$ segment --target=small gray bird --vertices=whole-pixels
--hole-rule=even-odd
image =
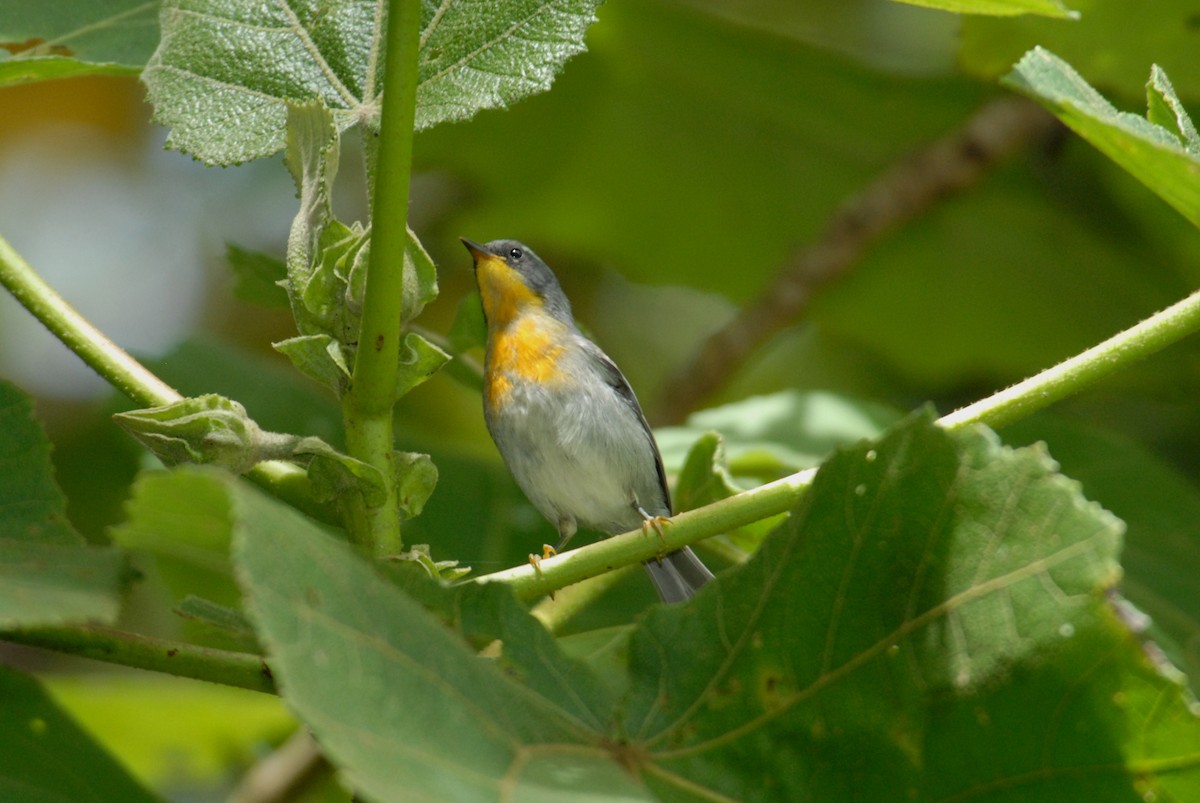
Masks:
[[[649,524],[656,527],[672,513],[661,455],[633,390],[614,362],[576,327],[568,300],[551,270],[533,251],[515,240],[496,240],[483,245],[462,239],[472,256],[488,329],[484,376],[484,414],[491,435],[516,481],[534,506],[557,527],[563,546],[581,526],[611,535]],[[714,576],[688,547],[645,565],[663,602],[686,600]]]

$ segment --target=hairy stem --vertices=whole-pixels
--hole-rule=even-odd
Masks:
[[[207,648],[185,643],[159,639],[101,626],[84,625],[77,627],[39,628],[0,631],[0,640],[48,649],[67,654],[99,660],[111,663],[268,693],[276,693],[274,681],[263,657],[259,655]]]
[[[1200,290],[1140,323],[1071,358],[1030,378],[943,417],[938,422],[944,426],[954,428],[973,423],[984,423],[994,428],[1005,426],[1093,384],[1100,379],[1169,345],[1200,328]]]
[[[359,338],[350,389],[342,401],[348,454],[379,469],[385,479],[387,495],[383,505],[371,508],[360,498],[351,502],[353,509],[346,519],[353,538],[376,555],[398,554],[402,550],[401,519],[393,463],[393,418],[402,327],[401,307],[404,285],[404,252],[406,241],[417,72],[417,56],[421,7],[419,0],[399,0],[389,5],[385,74],[386,100],[382,113],[378,161],[373,200],[371,247]]]
[[[83,316],[41,278],[36,272],[4,238],[0,236],[0,283],[54,335],[104,379],[134,402],[147,407],[161,406],[182,400],[182,396],[121,348]],[[278,461],[268,461],[258,465],[247,474],[250,478],[280,498],[322,520],[331,520],[332,512],[313,501],[306,473],[294,464]]]

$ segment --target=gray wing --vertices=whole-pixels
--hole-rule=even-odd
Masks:
[[[589,340],[583,338],[584,350],[602,372],[608,384],[629,407],[633,411],[643,430],[651,447],[655,461],[657,475],[663,498],[669,514],[673,512],[663,462],[651,429],[633,390],[629,383],[617,366],[599,347]]]

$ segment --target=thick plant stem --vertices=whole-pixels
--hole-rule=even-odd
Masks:
[[[99,375],[134,402],[145,407],[161,406],[182,400],[182,396],[117,345],[51,288],[4,238],[0,236],[0,283],[53,334]],[[280,498],[322,520],[329,520],[332,514],[314,501],[305,472],[295,465],[280,461],[268,461],[257,465],[247,474],[250,478]]]
[[[654,532],[632,531],[541,561],[537,567],[526,565],[476,578],[476,582],[504,582],[510,584],[521,599],[532,599],[606,571],[640,562],[700,540],[793,509],[811,484],[817,469],[808,469],[709,505],[675,516],[660,537]],[[1200,328],[1200,291],[1088,350],[1018,384],[939,419],[937,424],[952,429],[974,424],[1002,427],[1086,388],[1119,369],[1156,352]]]
[[[46,628],[0,631],[0,640],[29,645],[116,664],[269,693],[275,693],[275,683],[263,657],[259,655],[214,649],[149,637],[105,627],[86,625],[72,628]]]
[[[402,550],[401,521],[393,461],[393,418],[402,327],[401,313],[404,284],[404,266],[417,76],[417,56],[421,7],[419,0],[397,0],[389,5],[385,73],[386,100],[382,113],[379,154],[373,201],[371,247],[359,338],[351,384],[343,402],[348,454],[379,469],[385,477],[386,499],[380,507],[369,507],[362,499],[352,500],[347,522],[352,538],[376,555],[396,554]]]

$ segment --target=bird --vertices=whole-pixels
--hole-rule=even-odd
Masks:
[[[488,431],[515,480],[534,507],[558,529],[560,550],[581,527],[610,536],[644,526],[659,530],[672,512],[664,466],[656,441],[632,387],[612,359],[582,333],[575,322],[570,303],[554,273],[536,253],[518,240],[500,239],[481,244],[460,237],[472,257],[487,330],[484,365],[483,409]],[[687,600],[715,576],[688,547],[644,563],[661,601],[671,603]]]

